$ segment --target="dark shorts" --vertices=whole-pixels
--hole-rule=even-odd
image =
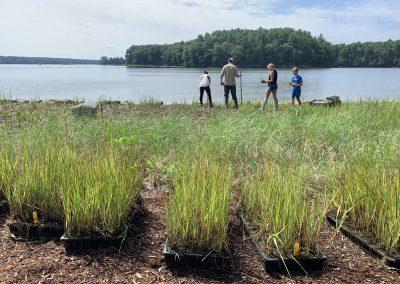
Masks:
[[[278,89],[278,85],[275,83],[268,83],[268,89],[273,90],[277,90]]]
[[[226,99],[227,99],[229,95],[229,90],[231,94],[233,100],[235,101],[237,100],[236,91],[236,85],[224,85],[224,95]]]
[[[292,94],[292,98],[296,98],[299,99],[301,94],[301,89],[299,88],[297,89],[296,87],[294,90],[293,88]]]

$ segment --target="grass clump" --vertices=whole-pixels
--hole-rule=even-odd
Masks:
[[[262,243],[270,255],[278,257],[289,256],[293,255],[293,248],[297,242],[300,246],[300,254],[305,255],[319,255],[319,235],[327,208],[326,200],[317,192],[309,191],[305,188],[303,188],[301,171],[295,171],[288,168],[268,163],[251,179],[245,180],[240,193],[241,204],[246,217],[255,231],[258,238]]]
[[[67,173],[63,178],[61,190],[62,194],[62,204],[65,214],[65,228],[67,235],[74,236],[91,236],[114,237],[118,236],[125,232],[128,226],[128,217],[134,211],[134,207],[139,199],[143,175],[141,166],[137,155],[131,151],[118,151],[111,148],[103,150],[97,150],[91,153],[80,154],[71,150],[66,151],[64,158],[65,168]]]
[[[337,217],[341,222],[358,231],[366,238],[375,242],[389,254],[398,256],[400,253],[400,167],[395,165],[391,165],[384,162],[373,163],[364,157],[363,161],[350,164],[345,169],[342,174],[338,176],[333,185],[333,190],[335,193],[335,208]]]
[[[167,216],[166,221],[168,242],[171,247],[179,251],[193,252],[198,253],[208,253],[214,251],[225,251],[228,246],[228,224],[229,220],[228,215],[229,210],[228,206],[231,190],[231,168],[227,165],[221,165],[210,159],[204,157],[195,161],[187,160],[180,161],[177,166],[173,184],[174,188],[172,196],[167,205]]]
[[[59,150],[53,148],[38,152],[31,151],[24,147],[21,153],[14,153],[2,162],[2,182],[5,186],[5,194],[10,206],[11,211],[15,219],[23,221],[33,221],[32,214],[36,212],[40,222],[57,222],[61,224],[63,221],[63,213],[61,209],[59,190],[59,179],[62,168],[58,163],[59,159]]]

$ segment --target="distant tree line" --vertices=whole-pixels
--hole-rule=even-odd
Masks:
[[[279,66],[328,67],[358,67],[362,66],[381,67],[400,67],[400,41],[372,42],[334,45],[326,40],[322,35],[312,36],[310,32],[288,28],[282,28],[268,29],[260,28],[256,30],[240,29],[217,31],[200,35],[195,40],[162,45],[132,45],[126,52],[126,65],[135,65],[172,66],[199,67],[216,67],[224,65],[229,57],[235,58],[236,63],[243,67],[265,67],[267,63],[272,62]]]
[[[62,64],[66,65],[71,64],[99,64],[98,60],[77,59],[63,58],[59,58],[37,57],[28,57],[8,56],[0,56],[0,64]]]
[[[101,56],[100,63],[102,65],[123,65],[127,62],[126,61],[123,57],[110,57],[103,56],[102,58]]]

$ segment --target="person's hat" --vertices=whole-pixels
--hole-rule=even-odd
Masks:
[[[208,74],[208,71],[204,70],[204,74]]]
[[[233,58],[229,58],[228,61],[228,62],[232,62],[233,63],[234,62]]]

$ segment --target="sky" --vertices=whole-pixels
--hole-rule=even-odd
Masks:
[[[125,56],[125,50],[134,44],[161,44],[189,40],[207,32],[225,29],[244,28],[248,29],[286,27],[309,31],[316,36],[321,34],[331,43],[349,43],[357,41],[384,41],[389,39],[400,40],[400,0],[323,0],[319,1],[291,0],[204,0],[200,1],[188,0],[0,0],[0,56],[35,56],[98,59],[102,56]]]

